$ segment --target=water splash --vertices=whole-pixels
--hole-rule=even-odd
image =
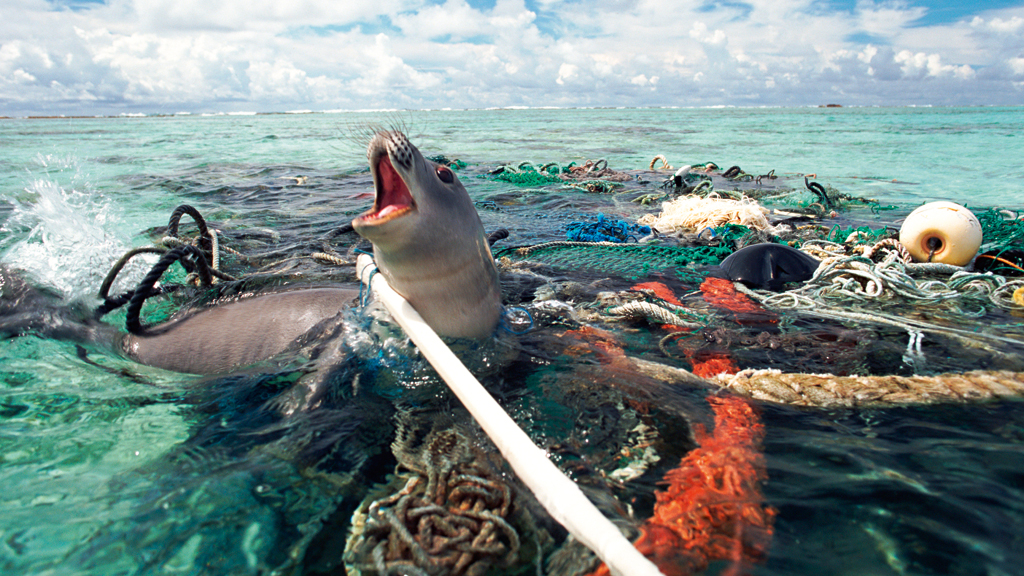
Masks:
[[[94,294],[109,267],[129,246],[129,236],[113,202],[92,187],[75,158],[41,155],[36,158],[44,174],[30,180],[20,194],[0,194],[0,199],[12,205],[10,216],[0,229],[3,234],[0,246],[4,263],[29,272],[36,281],[51,286],[70,299],[81,299]]]

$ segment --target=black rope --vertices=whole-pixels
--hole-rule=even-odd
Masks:
[[[213,259],[213,237],[204,218],[197,209],[189,205],[179,205],[172,213],[169,219],[167,235],[174,238],[179,238],[178,230],[181,217],[186,214],[192,217],[196,224],[198,229],[199,241],[201,247],[205,252],[207,261]],[[191,268],[191,264],[182,263],[188,273],[197,272]]]
[[[208,286],[212,284],[212,274],[208,264],[201,250],[192,245],[178,246],[164,254],[132,292],[127,308],[126,327],[129,333],[137,334],[143,331],[139,316],[144,302],[148,298],[160,292],[153,287],[167,269],[175,262],[183,260],[183,267],[186,258],[192,257],[192,265],[199,274],[201,285]]]
[[[487,236],[487,241],[490,246],[493,246],[496,242],[504,239],[509,236],[509,230],[502,228],[497,230],[496,230]]]
[[[339,255],[330,244],[330,241],[340,235],[350,233],[354,231],[353,225],[351,223],[347,223],[336,228],[324,235],[321,239],[321,247],[324,252],[333,255]]]
[[[178,238],[178,229],[181,217],[186,214],[192,217],[196,224],[199,230],[199,235],[204,238],[209,238],[209,230],[206,221],[196,208],[189,205],[179,205],[171,214],[168,225],[168,236]]]
[[[834,209],[834,204],[827,194],[825,188],[818,183],[809,181],[806,176],[804,179],[806,187],[817,196],[825,208],[830,210]]]
[[[109,290],[124,266],[137,254],[148,253],[163,254],[167,252],[167,248],[155,247],[142,247],[130,250],[117,261],[105,277],[99,291],[99,296],[104,302],[93,311],[93,317],[98,320],[108,313],[121,307],[128,303],[134,294],[134,290],[130,290],[115,297],[109,297]]]
[[[933,236],[926,241],[926,245],[929,250],[929,253],[927,262],[932,262],[935,254],[937,252],[943,248],[943,242],[940,238]]]
[[[738,166],[734,165],[725,171],[722,175],[725,178],[734,178],[742,173],[742,169]]]
[[[135,291],[131,290],[112,298],[110,297],[104,298],[104,303],[97,307],[93,313],[93,317],[98,320],[108,313],[121,307],[128,303]]]
[[[126,264],[135,256],[142,253],[149,253],[162,254],[167,252],[167,249],[156,247],[143,247],[130,250],[117,261],[108,273],[100,287],[99,296],[106,301],[111,287],[117,276]]]

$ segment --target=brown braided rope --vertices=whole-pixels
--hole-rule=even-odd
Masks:
[[[785,373],[769,370],[745,370],[733,375],[721,374],[710,381],[724,388],[755,399],[794,405],[820,407],[853,407],[940,403],[947,402],[958,403],[982,401],[1013,397],[1024,397],[1024,373],[1005,371],[974,371],[927,376],[838,376],[827,374]]]
[[[744,370],[736,374],[720,374],[709,379],[701,378],[686,370],[637,358],[630,358],[631,363],[640,373],[672,385],[677,384],[724,390],[759,400],[806,407],[875,407],[919,404],[980,402],[1008,398],[1024,398],[1024,372],[982,370],[926,376],[838,376],[827,374],[784,373],[774,369]]]

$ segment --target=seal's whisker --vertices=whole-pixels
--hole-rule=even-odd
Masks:
[[[412,127],[411,119],[406,115],[399,112],[393,112],[386,115],[382,121],[358,121],[348,123],[344,129],[344,134],[338,139],[354,145],[358,148],[365,150],[375,135],[381,132],[400,132],[411,137],[410,131]]]
[[[382,129],[379,124],[360,121],[358,122],[350,122],[345,125],[343,134],[339,137],[339,141],[347,143],[354,146],[359,149],[365,150],[375,134]]]

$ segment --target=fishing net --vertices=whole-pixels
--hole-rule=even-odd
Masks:
[[[505,258],[510,262],[527,261],[565,270],[585,271],[636,280],[657,272],[671,275],[683,281],[698,283],[705,273],[697,270],[697,266],[721,262],[733,250],[725,245],[684,247],[652,244],[630,244],[574,242],[552,242],[533,246],[505,249],[496,254],[497,259]]]
[[[819,239],[842,244],[859,245],[874,245],[882,240],[893,236],[893,232],[887,228],[873,228],[867,225],[843,227],[837,224],[828,230],[828,233]]]
[[[991,271],[995,273],[1015,276],[1024,274],[1024,222],[1018,214],[1007,210],[990,209],[976,214],[983,230],[983,244],[975,263],[977,269]]]
[[[974,213],[982,227],[985,248],[1007,249],[1024,245],[1024,221],[1015,213],[1003,210],[990,209],[983,212]]]
[[[754,407],[746,400],[733,397],[710,397],[715,419],[713,432],[709,432],[701,425],[695,425],[696,448],[683,458],[677,467],[667,472],[664,477],[665,490],[657,492],[654,513],[640,527],[641,536],[634,545],[652,560],[666,576],[680,576],[702,572],[714,561],[728,561],[731,565],[728,573],[745,573],[753,563],[765,560],[771,540],[777,510],[765,504],[760,485],[766,477],[764,456],[759,452],[765,429]],[[591,576],[607,576],[611,572],[602,564]]]
[[[443,155],[427,156],[426,159],[435,163],[442,164],[451,168],[454,170],[460,170],[467,167],[468,163],[459,159],[450,159]]]
[[[538,167],[528,162],[523,162],[516,165],[504,165],[490,172],[489,176],[493,179],[503,181],[519,186],[537,187],[562,182],[559,174],[564,173],[568,168],[561,168],[556,164],[549,164]]]
[[[504,376],[530,393],[497,390],[503,401],[543,433],[534,435],[582,485],[616,489],[608,509],[621,509],[620,494],[654,501],[636,520],[624,513],[618,520],[641,535],[636,544],[668,574],[701,571],[714,562],[731,562],[731,572],[740,572],[764,558],[775,514],[759,492],[765,466],[759,447],[763,432],[752,400],[729,395],[704,397],[707,390],[725,389],[754,400],[817,407],[855,407],[938,401],[973,401],[1024,394],[1018,351],[1024,340],[1016,314],[1024,308],[1024,286],[996,275],[910,263],[901,251],[892,228],[845,220],[820,222],[824,209],[843,210],[842,195],[824,186],[812,192],[741,172],[702,180],[691,190],[661,188],[662,214],[638,217],[645,205],[628,199],[648,196],[639,179],[592,164],[580,166],[522,164],[502,167],[484,176],[518,186],[547,186],[560,209],[547,211],[528,204],[522,213],[492,200],[485,218],[507,218],[521,231],[544,226],[545,240],[564,232],[567,239],[494,250],[506,292],[505,305],[523,305],[534,327],[517,336],[524,352]],[[394,448],[395,473],[361,501],[344,559],[349,568],[366,573],[465,574],[540,571],[541,557],[554,558],[512,480],[465,430],[438,427],[417,442],[399,432]],[[742,246],[765,241],[794,245],[824,261],[813,278],[779,293],[747,289],[726,279],[708,277],[708,270]],[[987,247],[1005,258],[1024,243],[1024,224],[1002,212],[980,213]],[[700,390],[699,403],[715,419],[713,430],[695,423],[690,444],[685,419],[700,412],[679,397],[681,389]],[[334,266],[348,264],[342,254],[328,249],[311,257],[304,245],[266,259],[311,259]],[[780,214],[749,198],[777,198],[798,192],[806,210]],[[609,217],[593,208],[624,197],[628,207]],[[433,160],[459,168],[459,161],[436,156]],[[962,369],[979,363],[992,368],[983,372]],[[574,575],[595,568],[576,562]],[[715,192],[712,183],[736,188]]]
[[[350,574],[444,574],[454,576],[484,574],[489,570],[509,574],[528,571],[537,554],[541,536],[517,499],[523,497],[480,450],[478,438],[471,440],[459,426],[432,430],[418,447],[414,445],[400,418],[400,427],[393,449],[403,471],[367,499],[356,513],[354,526],[344,556]]]

